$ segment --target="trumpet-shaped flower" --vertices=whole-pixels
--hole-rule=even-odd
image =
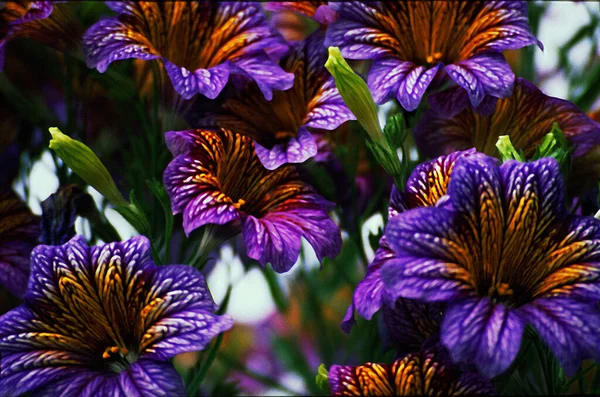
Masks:
[[[475,147],[478,151],[491,155],[497,155],[496,143],[500,135],[508,135],[517,150],[523,150],[526,157],[532,156],[546,134],[551,131],[553,123],[557,123],[567,139],[574,145],[573,157],[584,156],[594,146],[600,144],[600,124],[589,117],[576,106],[570,102],[543,94],[538,88],[523,78],[516,78],[514,90],[510,97],[498,101],[494,110],[488,115],[479,114],[469,105],[466,93],[455,88],[436,95],[435,102],[447,102],[446,110],[436,105],[434,110],[426,111],[415,130],[415,136],[420,149],[425,155],[436,156]]]
[[[317,31],[297,46],[289,56],[282,60],[282,65],[286,71],[294,74],[294,86],[289,90],[275,92],[272,101],[266,101],[262,96],[257,86],[253,85],[225,102],[219,111],[212,114],[192,116],[200,120],[193,122],[201,127],[212,125],[227,128],[250,137],[255,141],[256,152],[263,165],[268,169],[272,170],[286,163],[301,163],[317,154],[317,142],[310,129],[333,130],[346,121],[355,117],[346,106],[338,91],[332,78],[324,67],[327,57],[327,49],[323,47],[323,32]]]
[[[407,396],[420,395],[424,396],[447,395],[489,395],[495,393],[491,383],[475,373],[466,372],[462,373],[448,360],[446,352],[439,348],[435,348],[417,353],[410,354],[389,364],[368,363],[358,366],[347,366],[333,365],[330,369],[328,376],[331,389],[333,395],[365,396]]]
[[[83,49],[88,65],[104,72],[110,63],[116,60],[135,58],[146,60],[158,59],[162,61],[176,91],[186,100],[200,94],[212,99],[217,97],[233,75],[243,82],[254,80],[267,100],[272,99],[272,91],[290,88],[293,82],[293,75],[286,73],[272,60],[270,55],[276,56],[286,50],[287,44],[267,22],[259,3],[244,2],[182,1],[163,2],[107,2],[108,6],[120,14],[116,17],[104,19],[92,26],[83,37]]]
[[[474,154],[473,150],[454,153],[448,156],[442,156],[438,158],[418,165],[409,178],[403,192],[393,189],[388,210],[389,219],[393,219],[405,211],[416,208],[443,204],[447,199],[447,188],[454,165],[458,158]],[[381,239],[373,261],[369,264],[365,277],[356,287],[353,298],[353,304],[349,310],[356,309],[361,316],[370,320],[374,314],[381,309],[384,304],[384,281],[382,277],[381,270],[385,263],[394,257],[394,252],[390,247],[385,234]]]
[[[25,292],[29,275],[29,257],[40,235],[40,218],[32,214],[29,208],[13,193],[5,190],[0,192],[0,283],[18,297],[22,297]]]
[[[186,234],[206,224],[229,225],[242,234],[248,256],[263,265],[270,262],[276,272],[287,272],[298,259],[302,236],[313,246],[320,261],[324,256],[335,257],[339,252],[341,245],[340,230],[327,214],[334,206],[318,194],[311,186],[302,181],[293,166],[283,166],[272,172],[264,168],[256,155],[253,142],[249,137],[226,130],[205,130],[169,132],[166,137],[169,147],[175,158],[168,166],[164,174],[164,183],[171,200],[173,213],[183,213],[183,226]]]
[[[152,263],[149,242],[145,237],[136,237],[124,242],[89,248],[80,235],[61,246],[39,246],[34,249],[31,260],[31,274],[24,304],[0,317],[0,353],[3,359],[0,374],[0,395],[25,394],[91,396],[103,395],[120,396],[166,396],[183,395],[185,391],[181,378],[168,360],[177,354],[204,349],[214,336],[232,327],[231,317],[212,314],[216,307],[200,272],[189,266],[177,265],[157,267]]]
[[[600,299],[600,221],[594,218],[569,215],[564,206],[564,184],[558,163],[554,159],[546,158],[529,163],[509,161],[499,166],[497,160],[482,154],[474,154],[456,159],[448,185],[448,202],[442,206],[419,208],[404,212],[391,219],[385,231],[388,246],[393,253],[381,270],[386,299],[410,298],[428,302],[446,302],[440,334],[442,343],[448,348],[454,361],[474,363],[481,373],[491,377],[503,372],[511,365],[519,350],[525,325],[531,323],[568,372],[573,372],[581,360],[590,357],[600,359],[600,309],[597,304]]]
[[[0,11],[0,71],[3,71],[6,45],[10,40],[22,37],[26,37],[34,39],[61,50],[77,46],[75,42],[81,38],[82,28],[75,18],[67,4],[56,4],[52,1],[30,1],[18,0],[5,3]]]
[[[425,0],[427,1],[351,2],[331,3],[331,7],[337,10],[338,19],[328,26],[326,46],[339,46],[344,57],[351,59],[368,59],[374,60],[367,80],[377,103],[383,103],[392,98],[396,98],[404,108],[410,111],[417,108],[426,90],[439,71],[444,70],[448,76],[466,91],[473,106],[479,106],[486,96],[497,97],[507,97],[511,93],[514,75],[501,52],[508,49],[516,49],[533,44],[541,45],[530,32],[527,17],[527,3],[523,1],[447,1]]]

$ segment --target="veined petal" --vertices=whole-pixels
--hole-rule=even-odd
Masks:
[[[445,65],[450,76],[468,91],[474,106],[478,105],[486,95],[504,97],[510,94],[514,77],[500,52],[508,49],[515,49],[534,44],[542,45],[529,31],[526,1],[457,1],[447,2],[431,0],[427,1],[385,2],[345,2],[335,5],[339,18],[328,26],[326,45],[339,47],[344,57],[352,59],[370,59],[374,61],[368,81],[381,82],[371,86],[380,104],[395,94],[405,110],[413,110],[417,107],[424,92],[440,65]]]
[[[6,3],[0,11],[0,24],[2,28],[0,34],[0,71],[3,71],[5,48],[10,40],[20,37],[27,37],[43,43],[61,51],[71,50],[77,47],[83,31],[82,26],[73,13],[69,5],[51,1],[31,1],[19,0]]]
[[[492,394],[494,390],[490,383],[475,373],[462,373],[448,361],[447,354],[443,349],[438,348],[410,354],[389,364],[368,363],[358,366],[347,366],[333,365],[329,372],[329,383],[333,395],[377,396],[386,395],[396,395],[400,396],[411,395],[481,395]]]
[[[469,362],[473,360],[479,371],[484,375],[491,378],[505,371],[510,365],[518,354],[525,325],[525,321],[516,313],[500,304],[495,304],[488,298],[472,298],[455,303],[450,303],[445,312],[442,327],[442,342],[448,349],[455,362]]]
[[[305,127],[301,127],[298,131],[298,135],[294,138],[290,138],[286,143],[276,144],[270,149],[266,148],[255,142],[256,153],[259,159],[266,169],[273,170],[284,164],[291,163],[302,163],[317,154],[317,144],[315,139],[309,131]]]
[[[25,292],[29,275],[29,258],[32,250],[36,244],[41,232],[40,227],[41,219],[31,213],[31,211],[12,191],[0,191],[0,283],[18,297],[22,297]]]
[[[188,233],[201,224],[220,224],[240,220],[248,255],[263,265],[270,262],[278,272],[288,271],[298,258],[302,236],[313,246],[319,260],[326,256],[335,257],[341,246],[341,237],[339,229],[327,214],[333,206],[317,194],[312,187],[302,181],[293,167],[284,165],[270,171],[262,165],[257,155],[262,150],[258,145],[256,153],[251,138],[223,130],[200,130],[169,133],[167,140],[173,153],[178,154],[165,171],[165,185],[171,198],[174,212],[184,212],[184,227]],[[235,216],[228,217],[221,203],[228,203],[235,211]],[[310,134],[306,132],[307,139],[314,140]]]
[[[202,126],[211,125],[229,129],[252,138],[256,143],[257,154],[263,165],[268,169],[273,170],[286,163],[301,163],[317,154],[317,146],[315,138],[311,136],[311,129],[333,130],[346,121],[356,119],[344,103],[330,75],[324,67],[328,54],[323,44],[323,31],[317,30],[306,39],[294,47],[291,53],[281,61],[283,68],[290,76],[294,76],[294,84],[281,87],[282,91],[274,91],[272,99],[260,84],[252,85],[225,101],[218,110],[194,109],[191,116],[195,124]],[[263,76],[270,74],[261,67],[255,70]],[[282,81],[280,77],[272,76],[277,81]]]
[[[511,95],[513,89],[514,75],[505,59],[503,55],[498,53],[488,53],[475,56],[467,60],[446,66],[445,69],[449,76],[463,88],[465,89],[469,96],[470,101],[473,107],[479,106],[487,95],[500,98],[505,98]]]
[[[158,268],[152,262],[149,241],[144,237],[136,237],[121,243],[117,242],[90,248],[79,235],[62,246],[37,246],[32,255],[32,272],[24,304],[0,317],[0,354],[2,358],[0,394],[19,394],[26,392],[52,393],[59,389],[77,395],[91,395],[107,392],[112,395],[148,394],[161,392],[165,395],[181,391],[183,387],[174,370],[166,360],[180,353],[203,349],[215,335],[232,327],[231,317],[213,315],[216,306],[199,271],[189,266],[165,266]]]
[[[84,34],[84,54],[89,67],[97,67],[100,72],[104,72],[110,63],[116,60],[131,58],[149,59],[162,59],[176,91],[185,99],[189,99],[199,93],[213,99],[220,93],[232,74],[241,74],[246,78],[257,82],[268,98],[272,89],[285,89],[291,85],[291,77],[282,71],[264,52],[274,47],[285,45],[283,40],[267,22],[259,4],[248,2],[193,2],[175,1],[162,4],[151,2],[131,2],[111,5],[121,15],[99,21]],[[264,73],[257,73],[261,68]]]
[[[415,129],[415,137],[420,150],[431,157],[473,147],[479,151],[491,155],[497,155],[496,143],[500,135],[508,135],[517,150],[523,150],[527,158],[532,156],[544,136],[551,131],[553,123],[557,122],[567,139],[575,145],[573,156],[578,158],[600,144],[600,125],[571,103],[557,98],[547,96],[532,84],[521,78],[516,78],[512,95],[505,99],[499,99],[492,115],[481,115],[471,105],[452,115],[453,111],[442,111],[430,110],[425,113]],[[457,88],[449,91],[448,98],[457,103],[464,103],[467,95]]]
[[[558,298],[540,298],[519,309],[523,315],[536,329],[549,348],[553,351],[559,361],[568,374],[572,376],[575,372],[583,359],[590,358],[600,360],[600,336],[597,331],[600,326],[600,311],[596,303],[582,302],[570,299]]]

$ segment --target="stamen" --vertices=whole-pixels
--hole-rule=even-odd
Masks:
[[[435,62],[439,61],[442,57],[443,54],[440,52],[436,52],[432,54],[428,56],[427,56],[426,60],[428,64],[432,64]]]

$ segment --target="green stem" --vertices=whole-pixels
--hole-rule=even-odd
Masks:
[[[221,361],[227,366],[234,370],[241,372],[253,379],[267,386],[279,389],[281,391],[293,395],[297,395],[299,391],[292,390],[281,384],[276,380],[271,377],[260,374],[253,371],[247,368],[236,360],[227,354],[223,352],[219,352],[216,357]]]
[[[259,269],[260,268],[267,282],[271,295],[273,298],[277,308],[280,313],[286,313],[289,307],[286,297],[282,290],[277,276],[273,270],[269,268],[265,267],[259,265]]]

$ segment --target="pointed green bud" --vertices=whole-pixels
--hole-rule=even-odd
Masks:
[[[328,373],[328,371],[324,364],[320,364],[316,378],[316,385],[322,389],[323,390],[329,392]]]
[[[386,141],[379,123],[376,105],[365,81],[352,70],[342,55],[338,47],[328,47],[329,57],[325,65],[326,69],[330,72],[334,79],[341,96],[348,107],[356,117],[359,122],[369,135],[374,142],[381,142]]]
[[[517,160],[522,162],[526,161],[525,160],[524,156],[516,150],[511,141],[510,137],[507,135],[503,135],[498,138],[496,145],[497,149],[498,148],[502,162],[510,160]]]
[[[79,176],[87,183],[94,188],[116,206],[128,206],[127,202],[118,190],[113,179],[106,168],[90,148],[81,142],[73,139],[62,133],[58,128],[53,127],[48,129],[52,136],[49,146],[65,163],[71,170]]]
[[[572,149],[572,145],[567,140],[563,132],[555,121],[550,132],[544,136],[542,142],[537,148],[532,160],[535,160],[546,157],[551,157],[557,160],[564,171],[567,171],[570,165],[570,154]]]

